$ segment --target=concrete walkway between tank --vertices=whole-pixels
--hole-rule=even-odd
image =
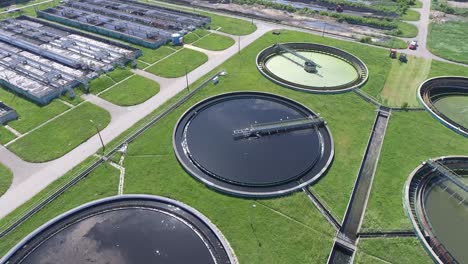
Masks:
[[[14,154],[4,147],[0,146],[0,162],[12,170],[14,174],[13,184],[5,194],[0,197],[0,218],[2,218],[17,208],[45,188],[51,183],[79,164],[87,158],[97,152],[101,146],[98,135],[95,135],[77,147],[60,158],[49,162],[36,164],[23,161]],[[111,113],[111,121],[108,126],[100,132],[105,144],[110,142],[167,101],[178,93],[186,88],[186,82],[185,77],[170,79],[170,81],[156,77],[150,77],[165,81],[160,82],[161,88],[159,93],[145,102],[139,105],[128,107],[123,107],[115,106],[97,97],[89,95],[87,99],[92,102],[97,104],[107,110]],[[225,50],[214,54],[208,54],[209,60],[198,68],[188,74],[189,84],[193,83],[227,60],[238,52],[238,43],[236,38],[236,44]],[[277,28],[276,25],[260,22],[257,25],[257,30],[252,34],[240,37],[240,48],[244,48],[267,32]],[[133,71],[137,74],[143,74],[138,71]],[[151,75],[144,74],[146,77]]]
[[[390,115],[390,110],[384,107],[380,107],[375,120],[374,125],[368,143],[354,187],[344,218],[341,228],[337,233],[337,236],[329,258],[328,263],[333,264],[338,264],[345,263],[340,255],[347,255],[346,259],[352,259],[355,249],[357,243],[358,233],[363,220],[373,180],[379,159]],[[344,247],[348,250],[343,250]]]

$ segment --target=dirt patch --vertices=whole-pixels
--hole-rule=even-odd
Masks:
[[[452,7],[463,8],[468,8],[468,2],[451,1],[450,1],[447,1],[447,4]]]
[[[339,23],[333,18],[319,15],[318,13],[314,15],[308,15],[306,16],[265,7],[260,5],[244,5],[225,3],[211,3],[204,1],[191,1],[190,4],[203,7],[241,14],[251,17],[266,18],[264,19],[273,20],[280,23],[305,28],[323,32],[336,34],[347,37],[358,38],[369,35],[383,35],[383,31],[378,29],[360,25],[352,25],[345,23]]]

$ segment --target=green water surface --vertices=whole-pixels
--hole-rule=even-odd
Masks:
[[[315,87],[331,87],[343,85],[351,82],[355,80],[359,77],[357,70],[349,63],[343,60],[326,54],[322,54],[308,51],[298,52],[301,55],[311,60],[320,66],[317,73],[308,73],[303,68],[304,60],[290,53],[279,54],[270,58],[265,65],[273,74],[283,79],[297,84]]]
[[[442,113],[450,119],[455,122],[467,128],[468,128],[468,96],[460,95],[453,95],[449,96],[443,97],[434,102],[434,106]]]

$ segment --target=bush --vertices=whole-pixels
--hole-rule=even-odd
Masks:
[[[359,42],[364,43],[370,43],[368,44],[372,43],[372,38],[368,36],[366,36],[361,38],[360,37]]]

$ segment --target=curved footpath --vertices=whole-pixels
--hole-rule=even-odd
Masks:
[[[14,177],[12,185],[6,193],[0,197],[0,218],[5,216],[30,199],[54,181],[79,164],[87,158],[99,151],[101,145],[97,134],[85,142],[60,158],[46,163],[30,163],[22,160],[3,146],[0,146],[0,163],[2,163],[13,171]],[[114,105],[94,95],[85,95],[85,99],[101,107],[110,112],[111,116],[111,123],[100,132],[105,144],[107,144],[159,107],[178,93],[186,88],[186,81],[185,76],[171,79],[163,78],[152,75],[151,79],[159,82],[160,86],[160,92],[156,95],[140,105],[128,107],[122,107]],[[207,62],[188,74],[190,84],[196,81],[237,53],[239,48],[238,44],[239,38],[232,36],[236,41],[235,45],[221,52],[206,52],[209,58]],[[267,32],[277,28],[275,24],[257,23],[257,30],[253,33],[249,35],[240,37],[240,48],[244,48]]]
[[[12,186],[0,199],[0,218],[2,218],[27,201],[57,179],[100,149],[100,142],[97,134],[60,158],[46,163],[30,163],[22,160],[0,144],[0,162],[12,170],[14,174]],[[109,111],[112,117],[111,123],[100,132],[106,144],[110,142],[185,88],[186,84],[185,77],[169,79],[138,71],[134,72],[159,82],[161,88],[159,93],[140,105],[128,107],[122,107],[114,105],[94,95],[86,95],[85,99]],[[233,46],[223,51],[217,52],[203,51],[210,57],[207,62],[188,74],[190,84],[196,81],[234,55],[238,52],[240,40],[240,49],[244,48],[267,32],[276,29],[294,30],[319,35],[323,33],[286,25],[256,20],[257,31],[247,36],[231,36],[236,42]],[[418,26],[419,32],[420,46],[417,51],[405,50],[408,54],[432,58],[438,60],[460,65],[466,65],[445,60],[431,54],[426,48],[427,32],[430,10],[430,0],[423,0],[423,6],[421,13],[421,19]],[[335,35],[325,33],[325,36],[348,41],[355,41]],[[249,18],[222,13],[225,16],[251,21]],[[193,48],[189,44],[187,48]],[[209,13],[215,12],[205,11]]]

